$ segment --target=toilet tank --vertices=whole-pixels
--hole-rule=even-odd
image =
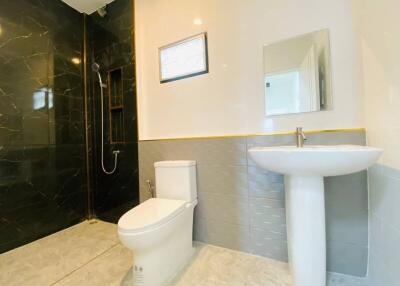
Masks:
[[[183,200],[191,202],[197,199],[196,167],[196,161],[161,161],[159,162],[154,162],[156,182],[156,198],[172,199]]]

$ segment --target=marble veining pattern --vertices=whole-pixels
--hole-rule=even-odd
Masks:
[[[92,180],[94,211],[97,218],[114,223],[126,212],[138,204],[139,199],[138,164],[138,145],[136,103],[136,81],[134,61],[134,49],[132,45],[132,38],[134,30],[134,23],[132,15],[132,0],[116,0],[107,6],[107,17],[101,17],[95,12],[87,17],[88,43],[91,54],[89,58],[89,66],[94,61],[99,64],[102,77],[109,87],[104,90],[104,119],[105,165],[109,170],[113,165],[114,157],[111,153],[115,150],[119,150],[118,167],[113,175],[107,175],[100,169],[101,142],[101,98],[97,78],[93,72],[89,72],[89,95],[90,104],[88,113],[91,136],[89,140],[90,152],[90,164]],[[107,71],[121,69],[122,75],[122,94],[117,95],[123,110],[118,112],[122,117],[122,123],[120,127],[120,142],[111,144],[110,129],[112,125],[111,116],[109,111],[110,99],[110,85]]]
[[[84,220],[86,200],[85,190],[83,117],[82,66],[71,61],[72,58],[79,62],[83,54],[81,40],[83,36],[81,15],[60,1],[48,0],[1,0],[0,6],[0,171],[0,253],[4,252],[75,224]]]
[[[119,243],[116,225],[99,221],[88,221],[34,242],[0,255],[0,285],[48,286],[52,285],[61,286],[103,286],[132,285],[132,276],[131,269],[133,254]],[[291,286],[289,268],[286,263],[206,244],[195,243],[196,252],[186,267],[170,282],[167,286],[221,286],[225,285],[236,286]],[[366,286],[365,281],[354,277],[334,274],[328,274],[328,286]]]

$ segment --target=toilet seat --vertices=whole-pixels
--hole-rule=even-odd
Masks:
[[[184,211],[187,202],[182,200],[178,200],[155,198],[153,198],[148,200],[124,214],[120,219],[118,223],[118,228],[120,232],[132,234],[138,233],[152,229],[156,228],[164,224]]]

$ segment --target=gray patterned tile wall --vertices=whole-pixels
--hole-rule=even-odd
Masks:
[[[377,286],[381,285],[390,286],[399,286],[400,276],[399,268],[400,262],[400,171],[381,165],[377,165],[369,169],[370,229],[370,253],[369,280],[370,286]]]
[[[286,231],[283,175],[261,170],[247,157],[247,149],[256,146],[294,145],[294,135],[278,135],[276,136],[261,136],[222,138],[145,141],[139,142],[139,162],[140,192],[141,202],[149,198],[145,179],[151,179],[154,183],[154,162],[162,160],[179,160],[189,159],[197,161],[198,192],[199,203],[195,211],[194,235],[196,240],[271,258],[283,261],[288,260]],[[330,271],[359,276],[365,276],[367,267],[368,245],[367,180],[366,171],[357,174],[326,179],[326,195],[328,255],[328,267]],[[354,144],[365,145],[365,132],[355,131],[309,134],[307,143],[328,145],[339,144]]]

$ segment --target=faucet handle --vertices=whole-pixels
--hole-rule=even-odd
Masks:
[[[301,127],[296,127],[296,139],[297,147],[303,147],[304,143],[307,139],[303,131],[303,128]]]
[[[302,136],[305,141],[306,139],[306,137],[302,127],[296,127],[296,133]]]

